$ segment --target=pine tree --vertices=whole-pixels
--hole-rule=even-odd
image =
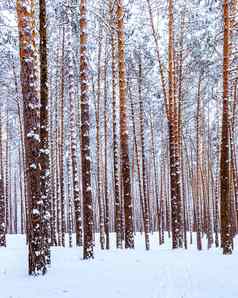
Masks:
[[[223,57],[223,102],[222,125],[221,153],[220,162],[220,191],[221,213],[221,244],[223,248],[223,254],[227,255],[232,253],[232,239],[231,222],[230,218],[231,216],[230,212],[229,189],[230,185],[229,164],[230,155],[229,152],[230,145],[229,140],[229,103],[228,105],[229,97],[229,61],[230,53],[229,49],[230,31],[229,8],[229,0],[224,0],[223,7],[224,32]]]
[[[125,219],[125,248],[134,248],[133,223],[132,201],[131,190],[130,165],[129,159],[128,136],[127,118],[126,95],[126,78],[125,55],[125,44],[124,21],[124,9],[122,0],[118,0],[116,13],[117,19],[118,41],[118,54],[119,76],[119,85],[120,107],[120,139],[122,172],[123,192],[124,207]]]
[[[29,272],[30,275],[45,274],[47,269],[46,267],[45,244],[44,237],[42,232],[43,224],[43,202],[41,198],[40,185],[40,173],[41,173],[39,160],[40,146],[40,129],[39,108],[40,102],[38,89],[37,58],[35,43],[35,39],[34,2],[27,0],[17,0],[17,8],[19,35],[21,72],[21,81],[23,100],[24,130],[25,128],[25,146],[27,177],[27,187],[29,210],[29,236],[28,234]]]
[[[4,190],[4,180],[3,173],[4,175],[3,164],[3,160],[2,141],[2,113],[0,110],[0,247],[5,246],[6,246],[6,209]]]
[[[113,166],[114,190],[115,212],[115,222],[116,240],[116,244],[117,248],[122,248],[121,213],[120,190],[120,185],[119,174],[120,176],[119,167],[119,149],[118,134],[117,130],[118,126],[117,111],[117,107],[116,84],[116,52],[115,54],[116,48],[116,43],[114,29],[111,32],[111,41],[112,61],[111,65],[112,73],[112,106],[113,112],[112,110],[113,124]],[[113,27],[114,21],[114,15],[112,5],[110,1],[110,10],[111,24]]]
[[[87,50],[87,4],[86,0],[81,0],[80,3],[80,75],[81,97],[81,146],[82,182],[83,204],[84,241],[83,246],[83,258],[88,259],[93,258],[93,212],[92,199],[91,176],[91,168],[90,145],[90,128],[88,88],[88,73]]]
[[[67,36],[68,63],[68,72],[69,90],[70,112],[70,138],[71,144],[70,149],[71,153],[70,156],[72,160],[73,192],[75,216],[76,243],[77,246],[82,246],[82,214],[81,206],[80,189],[78,170],[77,159],[77,154],[76,131],[76,120],[75,113],[76,107],[75,103],[76,99],[75,90],[74,74],[73,61],[72,36],[72,13],[70,9],[68,9],[68,23],[69,21]]]
[[[41,182],[41,197],[44,205],[43,210],[44,214],[43,216],[44,226],[45,246],[47,258],[47,263],[50,264],[50,248],[49,250],[51,232],[50,231],[50,219],[51,215],[50,211],[51,209],[50,205],[49,188],[50,169],[49,168],[49,135],[48,137],[49,124],[48,107],[49,109],[48,100],[48,64],[47,41],[46,11],[46,5],[45,0],[40,0],[39,4],[40,8],[40,68],[40,138],[41,142],[40,147],[40,152]]]
[[[173,18],[173,0],[168,0],[168,16],[169,20],[168,27],[169,32],[168,57],[168,92],[169,112],[168,116],[169,134],[169,143],[170,165],[170,173],[171,195],[172,229],[172,248],[179,248],[179,243],[181,224],[180,217],[181,213],[180,206],[181,208],[180,195],[180,189],[179,172],[178,168],[179,164],[178,151],[178,130],[177,105],[175,97],[175,77],[174,54],[174,38],[173,25],[174,27]]]

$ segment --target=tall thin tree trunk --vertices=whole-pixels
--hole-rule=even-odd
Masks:
[[[127,122],[126,91],[126,78],[125,55],[125,44],[124,21],[124,9],[122,0],[117,0],[117,12],[116,10],[117,17],[118,40],[119,78],[119,84],[120,106],[120,131],[121,153],[122,168],[123,190],[124,209],[125,217],[125,248],[134,248],[133,222],[133,214],[131,190],[130,165],[129,159],[128,132]]]
[[[120,192],[120,181],[119,176],[120,172],[119,163],[119,152],[118,139],[118,135],[117,126],[118,128],[117,119],[117,108],[116,85],[116,67],[115,58],[116,52],[115,54],[116,49],[114,32],[112,30],[111,37],[112,59],[112,95],[113,117],[113,167],[114,183],[115,217],[115,222],[116,240],[116,244],[117,248],[122,248],[122,240],[121,219],[121,215]],[[112,19],[113,12],[111,12],[111,17]]]
[[[86,0],[81,0],[80,3],[80,73],[81,95],[81,159],[82,181],[83,203],[84,227],[84,234],[83,257],[84,259],[88,259],[93,258],[93,212],[92,199],[91,176],[90,137],[90,123],[88,89],[88,73],[87,50],[87,19]]]
[[[230,213],[229,188],[230,184],[229,165],[229,160],[230,156],[229,151],[230,146],[229,141],[229,106],[228,102],[229,98],[229,59],[230,55],[229,46],[230,37],[229,39],[230,31],[229,8],[229,0],[224,0],[223,5],[224,34],[223,57],[223,103],[222,126],[221,150],[220,169],[220,192],[221,214],[221,238],[222,242],[223,254],[227,255],[232,253],[232,241]]]
[[[61,208],[60,206],[61,212],[61,232],[62,232],[61,236],[62,246],[65,246],[65,234],[66,230],[65,213],[65,193],[64,160],[64,154],[65,150],[64,145],[64,139],[65,119],[64,108],[65,96],[64,91],[65,93],[65,60],[64,62],[65,56],[65,28],[63,25],[63,36],[62,45],[61,76],[61,81],[60,102],[60,133],[59,154],[59,164],[60,178],[59,176],[60,182],[60,202]]]
[[[72,21],[72,16],[69,8],[68,15],[69,24],[67,40],[68,56],[69,61],[68,66],[69,93],[70,107],[70,136],[71,144],[70,149],[71,153],[69,157],[72,159],[72,165],[73,187],[73,195],[75,218],[76,244],[78,246],[82,246],[83,244],[82,218],[82,216],[80,190],[77,159],[77,144],[76,139],[77,135],[76,128],[76,117],[75,113],[76,109],[76,100],[75,87],[74,74],[73,63],[72,40],[72,29],[71,25]]]
[[[141,139],[142,169],[142,180],[143,184],[142,185],[143,189],[144,209],[144,222],[145,242],[146,250],[149,250],[150,248],[149,234],[150,226],[149,211],[149,207],[148,203],[149,197],[147,197],[147,182],[146,175],[145,144],[144,121],[144,110],[142,94],[142,64],[141,57],[139,57],[139,76],[138,81],[139,97],[139,101],[140,121],[140,129]]]
[[[40,191],[40,174],[39,153],[40,149],[39,110],[40,103],[38,89],[37,58],[35,47],[35,36],[34,5],[34,1],[26,0],[17,0],[17,8],[19,35],[21,72],[21,80],[23,99],[24,104],[23,108],[25,135],[25,148],[27,175],[27,191],[29,203],[29,272],[30,275],[42,273],[42,274],[46,273],[46,269],[45,244],[42,232],[43,224],[42,214],[43,216],[43,209]]]
[[[2,141],[2,112],[0,109],[0,247],[2,246],[6,246],[6,205],[5,198],[4,183],[4,179],[3,160]]]
[[[46,0],[39,0],[40,12],[40,16],[39,14],[40,22],[40,136],[41,142],[40,155],[41,177],[41,197],[44,205],[43,209],[44,215],[43,214],[44,228],[45,246],[47,258],[47,263],[50,264],[50,249],[49,249],[51,237],[50,227],[50,220],[51,216],[50,212],[51,208],[50,206],[49,187],[50,176],[49,161],[49,136],[48,132],[49,130],[48,107],[49,109],[48,100],[48,64],[47,41],[46,11]]]
[[[168,116],[169,136],[169,146],[170,162],[170,166],[171,206],[171,210],[172,214],[171,218],[172,228],[172,246],[174,249],[179,247],[179,243],[181,232],[181,205],[180,188],[179,167],[180,163],[178,153],[178,124],[177,111],[178,113],[177,105],[175,99],[175,88],[174,49],[174,45],[173,38],[174,40],[173,23],[173,0],[168,0],[168,15],[169,21],[168,25],[169,33],[168,56],[168,90],[169,112]]]

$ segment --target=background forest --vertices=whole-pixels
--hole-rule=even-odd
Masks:
[[[113,246],[132,249],[136,247],[136,233],[140,232],[144,237],[146,250],[150,250],[150,241],[156,234],[158,246],[168,242],[173,249],[182,248],[189,249],[194,243],[198,250],[222,247],[224,255],[232,253],[238,228],[238,162],[237,158],[238,48],[238,1],[234,0],[179,0],[175,1],[135,0],[92,0],[38,1],[28,0],[6,1],[0,0],[0,231],[0,246],[7,246],[6,234],[26,234],[29,257],[29,274],[47,273],[47,265],[51,263],[50,246],[83,246],[83,259],[94,259],[95,234],[101,249],[109,249]]]

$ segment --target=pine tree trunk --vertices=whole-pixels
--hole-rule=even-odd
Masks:
[[[0,179],[0,247],[4,246],[5,248],[6,244],[6,209],[5,198],[4,183],[4,179],[3,160],[2,141],[2,113],[0,110],[0,176],[1,174]]]
[[[80,3],[80,69],[81,103],[81,143],[82,185],[83,200],[84,230],[83,258],[88,259],[93,258],[93,212],[92,199],[91,176],[91,168],[90,145],[90,123],[88,89],[88,73],[87,50],[87,21],[86,0],[81,0]]]
[[[41,145],[40,151],[41,181],[41,197],[44,205],[43,209],[44,215],[43,214],[44,226],[45,248],[45,253],[47,257],[47,263],[50,264],[50,242],[51,238],[50,223],[51,213],[50,215],[51,206],[50,208],[49,183],[50,179],[49,158],[49,137],[48,133],[49,127],[48,106],[48,68],[47,37],[46,14],[46,0],[39,0],[40,12],[40,16],[39,14],[40,22],[40,133]]]
[[[60,102],[60,130],[59,157],[59,167],[60,177],[59,175],[60,183],[60,199],[61,219],[60,217],[61,223],[61,234],[62,240],[61,238],[61,243],[64,248],[65,244],[65,234],[66,230],[65,213],[65,195],[64,162],[64,156],[65,152],[64,143],[64,138],[65,132],[64,134],[65,124],[65,116],[64,112],[65,94],[64,95],[65,89],[65,60],[64,62],[65,56],[65,29],[63,26],[62,54],[61,61],[61,81]]]
[[[179,167],[180,163],[178,152],[178,147],[179,143],[178,136],[178,118],[177,111],[178,113],[177,105],[175,99],[175,81],[174,56],[173,33],[173,0],[168,0],[168,15],[169,21],[168,25],[169,33],[168,58],[168,92],[169,112],[168,116],[169,136],[169,143],[170,165],[171,206],[171,210],[172,214],[171,218],[172,230],[172,249],[178,248],[180,244],[181,228],[181,204],[180,181],[180,171]]]
[[[224,32],[223,59],[224,57],[223,66],[223,103],[222,126],[221,153],[220,166],[220,192],[221,214],[221,237],[223,252],[223,254],[227,255],[232,253],[232,241],[230,213],[229,188],[230,184],[229,165],[229,160],[230,156],[229,151],[230,146],[229,141],[229,107],[228,103],[229,97],[229,56],[230,58],[229,43],[230,39],[229,37],[230,33],[229,8],[229,0],[224,0],[223,5]]]
[[[76,128],[76,118],[75,114],[76,108],[76,98],[75,89],[74,74],[73,63],[72,40],[72,29],[71,25],[72,21],[72,16],[69,8],[68,15],[68,19],[69,23],[67,40],[68,60],[69,58],[68,67],[69,93],[70,107],[70,137],[71,143],[70,150],[71,152],[70,157],[72,160],[72,166],[73,188],[73,195],[75,218],[76,246],[82,246],[83,244],[82,218],[81,202],[80,193],[80,188],[78,171],[77,156],[77,144],[76,139],[77,135]]]
[[[110,234],[110,207],[109,203],[108,184],[108,173],[107,169],[108,165],[108,147],[107,149],[108,143],[108,110],[107,85],[107,63],[106,59],[107,59],[106,54],[105,52],[104,71],[104,183],[105,181],[104,186],[105,187],[104,191],[105,211],[105,227],[106,245],[106,249],[110,249],[110,237],[109,232]]]
[[[143,182],[142,186],[143,190],[144,208],[144,222],[145,242],[146,250],[149,250],[150,248],[149,234],[150,226],[149,211],[149,207],[148,203],[149,197],[147,197],[147,181],[146,176],[145,145],[144,124],[144,110],[142,94],[142,63],[141,58],[140,56],[139,67],[139,76],[138,80],[139,98],[139,102],[140,120],[140,124],[141,144],[141,151],[142,175],[142,182]]]
[[[42,233],[43,223],[42,214],[43,216],[43,209],[40,191],[40,172],[39,156],[40,150],[39,109],[40,102],[39,97],[38,88],[37,57],[35,49],[35,40],[34,1],[26,0],[17,0],[17,8],[19,35],[21,72],[20,74],[21,80],[23,100],[24,105],[23,108],[25,135],[25,147],[27,178],[27,190],[29,206],[29,275],[43,274],[46,273],[46,262],[44,237]]]
[[[117,18],[118,40],[118,48],[119,70],[119,85],[120,107],[120,131],[121,153],[122,170],[123,194],[124,205],[125,221],[125,248],[134,248],[133,222],[132,202],[131,189],[130,166],[129,158],[128,137],[127,119],[126,96],[126,82],[125,51],[125,45],[124,22],[124,14],[123,1],[119,0],[117,2],[117,12],[116,10]]]
[[[122,241],[121,218],[121,214],[120,193],[120,182],[119,177],[120,173],[119,168],[119,151],[118,140],[117,129],[118,125],[117,116],[117,112],[116,89],[116,76],[115,53],[116,49],[114,33],[113,31],[111,37],[112,59],[112,95],[113,117],[113,166],[114,172],[113,170],[114,180],[114,189],[115,211],[115,222],[116,240],[116,244],[117,248],[122,248]],[[111,14],[112,16],[112,11]]]
[[[105,249],[105,239],[104,218],[104,206],[102,194],[101,167],[101,144],[100,123],[101,101],[101,61],[102,43],[100,39],[99,41],[98,52],[98,66],[97,87],[97,94],[96,115],[96,144],[97,166],[97,195],[99,214],[99,225],[100,241],[101,249]],[[101,26],[99,30],[99,34],[101,37],[102,31]]]

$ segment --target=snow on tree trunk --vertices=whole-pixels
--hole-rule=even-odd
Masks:
[[[181,226],[181,210],[180,183],[179,179],[180,173],[179,165],[180,165],[178,153],[178,119],[177,103],[175,97],[175,77],[174,54],[174,45],[173,38],[174,40],[173,23],[173,0],[168,0],[168,33],[169,37],[168,50],[168,95],[169,109],[167,117],[168,117],[169,135],[169,143],[170,165],[171,204],[172,236],[172,248],[178,248],[180,244]]]
[[[126,78],[125,55],[125,44],[124,21],[124,9],[122,0],[118,0],[116,13],[117,17],[118,45],[118,55],[119,77],[119,85],[120,107],[120,137],[122,172],[123,194],[124,205],[125,221],[125,248],[134,248],[133,223],[133,213],[132,202],[131,189],[130,166],[129,158],[128,137],[127,119],[126,82]]]
[[[87,48],[87,19],[86,0],[81,0],[80,3],[80,76],[81,98],[81,158],[82,182],[83,204],[83,216],[84,232],[83,255],[83,259],[88,259],[93,258],[93,212],[92,199],[91,176],[91,168],[90,145],[90,123],[89,112],[88,81],[88,71]]]
[[[229,98],[229,62],[230,52],[229,48],[230,36],[229,4],[229,0],[224,0],[223,7],[224,31],[223,60],[223,103],[222,126],[221,148],[220,167],[220,192],[221,214],[221,243],[223,250],[223,254],[232,254],[232,239],[230,205],[230,198],[229,194],[230,188],[229,161],[230,157],[229,150],[230,152],[229,135],[229,106],[228,102]]]
[[[81,203],[80,192],[81,194],[80,188],[78,171],[77,158],[77,153],[76,130],[76,118],[75,114],[76,108],[76,97],[75,90],[74,73],[73,60],[72,37],[72,25],[71,27],[72,19],[71,11],[69,8],[68,13],[68,21],[69,23],[67,33],[67,40],[68,62],[68,68],[67,72],[69,84],[69,90],[70,112],[70,136],[71,144],[70,149],[71,153],[70,156],[72,160],[72,165],[73,187],[74,208],[75,214],[75,220],[76,242],[76,246],[83,246],[82,216]]]
[[[34,2],[29,0],[17,0],[17,8],[19,35],[21,74],[20,72],[23,100],[23,108],[25,135],[25,146],[27,181],[27,189],[29,209],[29,236],[28,234],[29,274],[32,275],[42,274],[46,273],[45,238],[43,234],[43,202],[41,197],[40,184],[40,176],[41,172],[39,156],[40,152],[40,126],[39,111],[40,107],[39,90],[39,86],[37,70],[37,56],[35,46],[35,41]]]
[[[45,0],[40,0],[39,4],[40,6],[40,66],[41,70],[40,75],[40,133],[41,142],[40,147],[41,185],[41,197],[44,204],[43,210],[44,214],[43,216],[44,226],[45,247],[46,249],[47,263],[50,264],[50,248],[49,248],[51,241],[50,221],[51,215],[50,211],[51,209],[50,203],[49,188],[50,177],[49,160],[49,138],[48,134],[49,128],[48,103],[48,67],[47,38],[46,13],[46,4]]]
[[[0,247],[3,246],[5,247],[6,245],[6,207],[5,200],[4,181],[4,176],[3,178],[4,173],[3,168],[3,160],[2,141],[2,113],[0,110]]]
[[[122,248],[121,222],[121,215],[120,192],[120,187],[119,174],[120,176],[119,167],[119,156],[118,137],[118,133],[117,129],[118,125],[117,110],[116,85],[116,62],[115,64],[116,56],[115,58],[116,47],[115,34],[112,29],[111,36],[111,40],[112,60],[111,64],[112,74],[112,93],[113,123],[113,168],[114,188],[115,220],[116,242],[117,248]],[[110,6],[111,20],[112,26],[114,22],[113,18],[113,14],[112,1],[110,1]]]

